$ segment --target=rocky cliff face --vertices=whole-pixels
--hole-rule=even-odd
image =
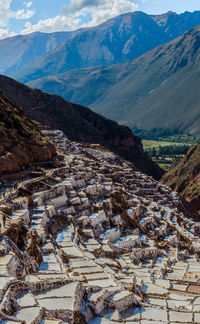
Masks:
[[[52,144],[48,141],[44,139],[40,133],[36,128],[36,126],[33,122],[28,119],[22,110],[10,102],[1,92],[0,95],[0,175],[17,171],[33,162],[46,161],[51,160],[54,155],[56,155],[56,150]]]
[[[188,201],[189,201],[195,210],[200,210],[200,142],[194,146],[178,164],[175,168],[170,171],[162,178],[161,182],[166,184],[174,190],[178,192]]]
[[[36,120],[42,124],[48,125],[52,128],[62,130],[69,139],[74,141],[92,143],[97,143],[115,152],[123,158],[133,162],[136,167],[149,175],[151,175],[158,179],[164,174],[163,170],[150,160],[144,152],[142,146],[141,141],[138,137],[134,135],[128,127],[121,126],[117,123],[93,112],[88,108],[65,101],[64,99],[56,95],[50,95],[39,90],[28,87],[10,78],[4,76],[0,76],[0,86],[4,92],[14,103],[23,108],[26,114],[32,119]]]

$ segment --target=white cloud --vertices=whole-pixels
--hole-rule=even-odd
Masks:
[[[29,10],[25,11],[24,9],[18,9],[20,10],[10,12],[9,17],[11,18],[15,18],[20,20],[29,19],[35,14],[35,11]]]
[[[0,0],[0,26],[4,26],[3,27],[7,25],[10,18],[15,18],[20,20],[23,19],[28,19],[32,17],[35,13],[35,11],[27,9],[28,10],[20,9],[16,11],[12,11],[10,7],[11,7],[12,0]],[[28,9],[32,4],[32,2],[28,2],[26,3],[25,3]]]
[[[3,27],[7,25],[9,19],[10,9],[11,4],[12,0],[0,0],[0,26]]]
[[[6,38],[9,37],[17,35],[13,32],[10,32],[9,29],[5,28],[0,28],[0,39]]]
[[[32,6],[33,2],[29,1],[28,2],[24,2],[25,6],[28,8],[30,8]]]
[[[13,0],[0,0],[0,39],[6,38],[10,36],[14,36],[16,34],[10,31],[8,27],[6,27],[8,23],[10,16],[10,8],[12,1]]]
[[[102,23],[106,20],[110,19],[121,14],[134,11],[138,9],[138,8],[137,4],[134,3],[129,0],[113,0],[112,3],[112,4],[100,7],[98,10],[92,9],[90,13],[92,17],[92,20],[82,26],[83,27],[85,27],[87,25],[88,27],[95,26]]]
[[[32,25],[30,21],[25,24],[26,29],[22,30],[22,34],[30,33],[36,31],[48,32],[68,30],[68,31],[77,29],[81,27],[95,26],[109,19],[121,14],[137,10],[138,6],[131,0],[110,0],[112,1],[104,0],[71,0],[69,4],[63,7],[61,11],[61,15],[55,16],[57,17],[41,20],[36,24]],[[91,19],[85,24],[83,17],[91,17]]]
[[[61,16],[56,16],[56,17],[43,20],[40,20],[37,24],[33,25],[29,22],[26,22],[25,25],[26,28],[22,31],[22,34],[26,34],[31,33],[36,31],[47,32],[51,32],[67,30],[74,30],[78,28],[80,23],[80,20],[77,18]]]
[[[25,20],[29,19],[36,13],[32,10],[28,9],[32,4],[32,2],[27,2],[23,3],[25,4],[27,8],[26,10],[22,9],[20,9],[16,11],[12,11],[11,9],[11,5],[13,0],[0,0],[0,39],[15,35],[15,33],[9,30],[8,24],[10,19]]]
[[[78,13],[83,10],[87,10],[90,8],[98,8],[108,4],[108,1],[106,0],[71,0],[71,2],[67,5],[62,8],[62,14],[65,15],[74,14]]]

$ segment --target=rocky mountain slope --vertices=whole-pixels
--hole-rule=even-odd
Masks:
[[[200,210],[200,143],[193,147],[179,163],[162,178],[162,182],[169,186],[174,190],[179,192],[193,207],[196,210]]]
[[[32,80],[47,76],[65,72],[72,69],[92,67],[101,65],[106,66],[135,59],[150,50],[182,34],[188,29],[192,28],[200,24],[200,10],[193,13],[186,12],[180,15],[170,12],[160,16],[151,16],[141,12],[134,12],[121,15],[110,20],[96,27],[90,28],[75,36],[59,46],[56,49],[37,59],[11,75],[14,78],[25,83]]]
[[[149,159],[143,150],[141,140],[136,136],[134,136],[130,129],[125,126],[120,126],[115,122],[93,112],[88,108],[65,101],[64,99],[56,95],[51,95],[35,89],[32,89],[10,78],[4,76],[0,76],[0,87],[4,92],[14,103],[23,108],[26,114],[32,119],[37,121],[42,124],[50,126],[52,128],[62,130],[71,140],[96,144],[100,144],[106,148],[117,153],[122,157],[134,163],[137,168],[148,174],[153,176],[158,180],[163,174],[163,170],[159,168],[156,164]]]
[[[169,128],[173,129],[178,128],[182,131],[200,135],[200,97],[199,93],[200,77],[200,27],[196,27],[178,38],[147,53],[136,60],[126,63],[120,64],[105,68],[98,67],[87,69],[82,69],[30,82],[29,84],[34,87],[40,88],[51,93],[57,93],[70,100],[89,106],[95,111],[124,124],[137,127],[143,129],[149,129],[155,127]]]
[[[164,14],[152,16],[153,20],[162,28],[169,38],[169,40],[171,40],[179,36],[185,32],[186,31],[195,27],[199,25],[199,17],[200,11],[189,12],[187,11],[183,13],[179,14],[170,11]]]
[[[39,57],[54,49],[62,43],[68,40],[76,35],[83,30],[78,30],[73,32],[64,32],[46,33],[36,32],[26,35],[19,35],[0,40],[0,73],[9,75],[26,64]]]
[[[162,323],[200,323],[200,299],[199,234],[200,224],[195,215],[181,197],[170,189],[147,176],[136,171],[113,153],[104,152],[72,143],[59,131],[44,133],[63,148],[63,165],[56,169],[47,169],[45,175],[36,179],[23,181],[17,188],[10,190],[0,202],[0,238],[1,242],[0,249],[0,317],[2,322],[28,323],[110,324],[119,323],[155,324]]]
[[[37,129],[35,124],[31,120],[27,118],[23,111],[16,106],[11,103],[1,92],[0,95],[0,175],[13,172],[18,171],[22,169],[22,167],[26,167],[35,162],[39,162],[50,161],[56,154],[56,150],[54,146],[48,141],[43,137]]]

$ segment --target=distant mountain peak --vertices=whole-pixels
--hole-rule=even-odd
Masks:
[[[24,52],[25,58],[20,55],[20,65],[16,55],[13,59],[19,66],[19,68],[14,67],[7,69],[7,74],[20,81],[25,83],[43,77],[63,73],[70,70],[98,66],[108,66],[119,63],[127,62],[139,57],[152,49],[173,39],[179,36],[188,30],[200,24],[200,12],[179,14],[170,11],[161,15],[156,15],[152,16],[140,11],[133,11],[113,18],[105,22],[98,26],[66,34],[62,33],[57,33],[50,35],[39,35],[32,40],[33,50],[31,47]],[[40,43],[45,44],[45,55],[41,55],[34,60],[28,63],[28,59],[29,54],[33,56],[38,47],[41,51]],[[1,60],[1,41],[0,43],[0,72],[4,70],[6,65],[8,52],[7,47],[4,53],[4,60]],[[20,52],[24,47],[29,46],[30,40],[18,46]],[[64,42],[54,41],[59,38],[61,40],[66,38]],[[16,69],[19,71],[12,73],[11,69]],[[28,64],[21,68],[22,62]]]
[[[166,44],[160,46],[137,59],[132,61],[107,67],[96,67],[85,69],[78,69],[36,80],[28,83],[31,87],[39,88],[51,93],[57,93],[67,99],[90,107],[97,112],[102,114],[121,123],[129,125],[131,127],[136,126],[141,129],[150,129],[156,127],[168,128],[173,129],[178,128],[182,131],[200,135],[200,104],[199,95],[200,73],[200,26],[197,26],[176,39]]]
[[[177,17],[178,15],[177,13],[172,11],[169,11],[165,13],[160,15],[153,15],[152,17],[155,22],[160,26],[162,27],[163,26],[167,24],[168,20],[172,17]]]
[[[150,16],[154,17],[158,17],[156,18],[164,17],[162,18],[167,17],[174,15],[179,15],[175,12],[173,11],[169,11],[167,12],[162,14],[152,15]]]

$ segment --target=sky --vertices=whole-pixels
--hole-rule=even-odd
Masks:
[[[140,10],[149,14],[160,14],[169,11],[173,11],[179,13],[186,11],[200,10],[200,0],[0,0],[0,39],[19,34],[26,34],[37,31],[45,32],[66,31],[74,30],[80,28],[94,26],[123,13]]]

